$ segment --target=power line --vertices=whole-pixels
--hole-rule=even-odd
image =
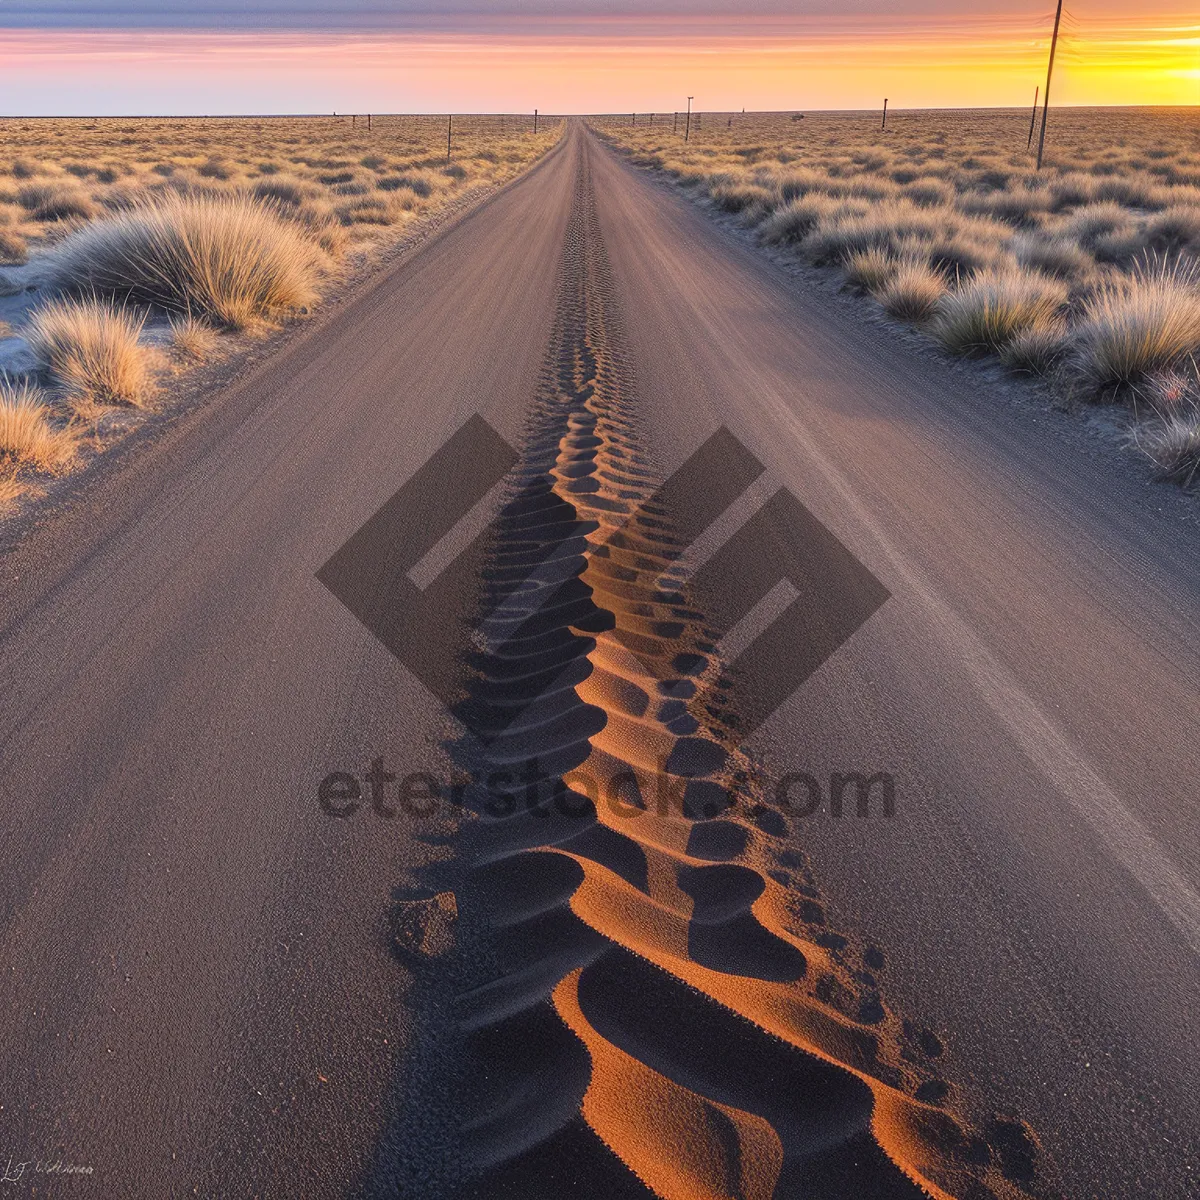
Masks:
[[[1049,58],[1042,119],[1036,168],[1040,171],[1043,161],[1051,83],[1063,9],[1063,0],[1058,0]]]

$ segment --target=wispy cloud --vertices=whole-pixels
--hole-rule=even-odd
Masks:
[[[194,0],[0,0],[0,28],[141,28],[362,30],[399,31],[440,28],[448,30],[481,23],[494,30],[535,22],[576,23],[581,28],[608,23],[686,22],[690,18],[726,18],[727,25],[751,18],[777,18],[784,23],[834,27],[962,29],[976,23],[1021,24],[1047,20],[1054,0],[976,0],[965,15],[960,0],[650,0],[513,0],[381,0],[221,0],[205,3]],[[1089,0],[1081,24],[1145,20],[1146,13],[1128,0]],[[1155,16],[1189,19],[1195,11],[1191,0],[1155,0]]]
[[[297,11],[326,12],[318,5],[287,5],[285,24],[211,28],[140,25],[104,28],[0,27],[0,62],[9,112],[417,111],[531,109],[566,111],[669,110],[690,93],[706,108],[871,107],[883,93],[901,107],[1023,104],[1044,70],[1051,14],[1040,9],[948,15],[936,3],[917,11],[868,12],[880,0],[863,0],[858,11],[741,14],[597,13],[586,3],[548,13],[506,11],[431,13],[380,0],[376,6],[339,9],[339,17],[363,17],[363,27],[316,28],[296,22]],[[1196,103],[1197,21],[1168,9],[1133,16],[1094,0],[1088,16],[1069,23],[1057,94],[1064,103]],[[58,1],[52,8],[81,21],[92,0]],[[260,22],[269,5],[248,0],[243,14]],[[126,0],[123,13],[152,12],[147,0]],[[394,27],[380,28],[382,9]],[[22,4],[0,9],[10,17]],[[183,19],[182,6],[166,14]]]

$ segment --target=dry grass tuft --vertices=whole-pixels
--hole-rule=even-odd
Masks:
[[[1196,368],[1191,364],[1191,373],[1184,369],[1173,369],[1148,377],[1138,394],[1147,401],[1154,412],[1161,416],[1177,415],[1185,409],[1194,409],[1198,407]]]
[[[1077,357],[1084,380],[1095,390],[1133,385],[1152,372],[1168,369],[1200,350],[1200,273],[1194,264],[1178,261],[1171,263],[1160,261],[1141,264],[1131,275],[1104,282],[1085,303],[1082,321],[1075,333]]]
[[[23,482],[17,478],[15,470],[4,471],[0,468],[0,514],[9,509],[13,504],[27,489]]]
[[[779,245],[799,242],[807,235],[825,218],[844,206],[830,196],[819,194],[807,194],[787,202],[766,219],[760,231],[766,243]]]
[[[199,360],[204,358],[215,349],[219,339],[218,331],[208,324],[188,315],[174,318],[171,323],[171,334],[173,347],[185,357]]]
[[[435,187],[435,182],[432,176],[426,171],[414,171],[402,174],[380,178],[377,182],[377,187],[382,190],[389,191],[407,190],[417,197],[424,199],[429,197],[433,194]]]
[[[1193,412],[1186,415],[1173,415],[1140,430],[1135,439],[1136,443],[1157,466],[1160,478],[1186,488],[1200,480],[1200,414]]]
[[[51,422],[52,410],[39,391],[26,384],[14,384],[0,377],[0,475],[9,480],[14,479],[16,470],[26,466],[45,471],[58,471],[70,465],[77,453],[77,437],[72,427],[56,428]],[[9,498],[15,498],[20,492],[19,487],[14,487]],[[0,494],[0,504],[5,499]]]
[[[1048,375],[1063,360],[1068,344],[1067,326],[1061,321],[1047,321],[1022,330],[1013,336],[1000,350],[1000,356],[1003,362],[1015,370],[1040,375]]]
[[[905,320],[922,321],[929,317],[947,291],[946,279],[925,260],[909,259],[901,262],[890,279],[873,292],[889,315]]]
[[[967,354],[1001,350],[1021,332],[1054,323],[1066,302],[1069,291],[1061,282],[1017,267],[980,272],[957,290],[943,297],[932,331],[950,351]]]
[[[17,231],[9,227],[0,227],[0,264],[11,265],[19,265],[27,262],[28,244],[25,238]]]
[[[142,406],[153,390],[148,350],[138,342],[144,319],[124,309],[113,309],[97,299],[52,302],[34,313],[26,335],[30,347],[75,404],[113,404]]]
[[[1079,207],[1047,229],[1050,233],[1078,243],[1083,249],[1094,250],[1103,239],[1128,233],[1133,227],[1132,213],[1114,202],[1100,202]]]
[[[50,182],[29,185],[20,189],[17,200],[26,209],[31,220],[39,221],[88,220],[95,216],[97,207],[87,194],[69,184]]]
[[[201,316],[213,323],[235,330],[284,311],[310,307],[317,300],[317,279],[327,263],[326,253],[296,225],[282,220],[276,211],[242,195],[222,196],[174,196],[94,223],[75,233],[54,251],[54,276],[60,289],[109,296],[123,302],[149,303],[171,311]]]
[[[1066,280],[1085,280],[1095,271],[1095,261],[1079,243],[1066,236],[1050,237],[1039,237],[1020,233],[1010,242],[1010,248],[1018,262],[1024,267],[1042,272]]]
[[[272,175],[267,178],[257,180],[250,190],[255,199],[283,206],[298,207],[306,201],[318,198],[325,194],[325,189],[314,181],[283,175]]]
[[[769,189],[755,184],[741,184],[731,183],[714,187],[710,193],[713,201],[722,211],[733,213],[743,212],[756,206],[767,207],[772,205],[774,195]]]
[[[896,273],[898,262],[887,250],[877,247],[858,252],[848,258],[845,265],[845,273],[849,283],[866,291],[875,292],[889,282]]]
[[[336,210],[338,218],[343,225],[366,224],[382,226],[389,226],[404,219],[404,209],[389,197],[378,195],[364,195],[347,201],[339,205]]]

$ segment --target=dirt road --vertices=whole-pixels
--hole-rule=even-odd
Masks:
[[[206,1196],[914,1195],[944,1193],[1194,1196],[1200,1117],[1191,1011],[1199,979],[1200,531],[1175,493],[1142,484],[1106,444],[992,395],[979,376],[919,355],[795,282],[615,157],[580,124],[539,166],[201,410],[100,475],[0,563],[5,871],[0,872],[0,1162],[31,1195]],[[380,773],[449,779],[537,759],[536,788],[626,777],[615,803],[541,816],[383,815],[363,781],[354,815],[334,818],[317,801],[322,779],[341,772],[366,782],[374,759]],[[449,886],[458,893],[457,952],[396,954],[397,900]],[[896,811],[803,812],[780,802],[780,779],[823,786],[841,773],[891,778]],[[438,604],[397,604],[403,577],[445,528],[465,548],[457,500],[482,496],[465,525],[492,530],[472,551],[412,570]],[[680,784],[684,812],[654,813],[647,783],[660,775]],[[460,662],[459,735],[435,683]],[[432,457],[438,469],[391,510],[386,504]],[[485,446],[460,432],[479,414],[499,437]],[[71,1180],[36,1169],[57,1159],[94,1170]],[[490,613],[473,641],[458,614]]]

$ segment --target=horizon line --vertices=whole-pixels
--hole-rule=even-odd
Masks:
[[[373,118],[396,117],[534,117],[534,110],[433,110],[385,111],[365,110],[208,113],[166,112],[152,113],[76,113],[0,114],[0,121],[29,120],[134,120],[143,119],[176,120],[305,119],[369,116]],[[692,114],[739,116],[774,116],[792,113],[835,114],[877,114],[882,106],[849,108],[711,109],[692,108]],[[889,98],[888,115],[907,112],[1005,112],[1028,113],[1031,105],[921,105],[908,107],[892,105]],[[1200,110],[1200,104],[1138,103],[1084,104],[1063,103],[1050,106],[1057,111],[1127,109]],[[539,119],[622,117],[632,115],[635,110],[553,112],[538,110]],[[656,115],[677,112],[682,114],[686,109],[636,109],[637,115]]]

